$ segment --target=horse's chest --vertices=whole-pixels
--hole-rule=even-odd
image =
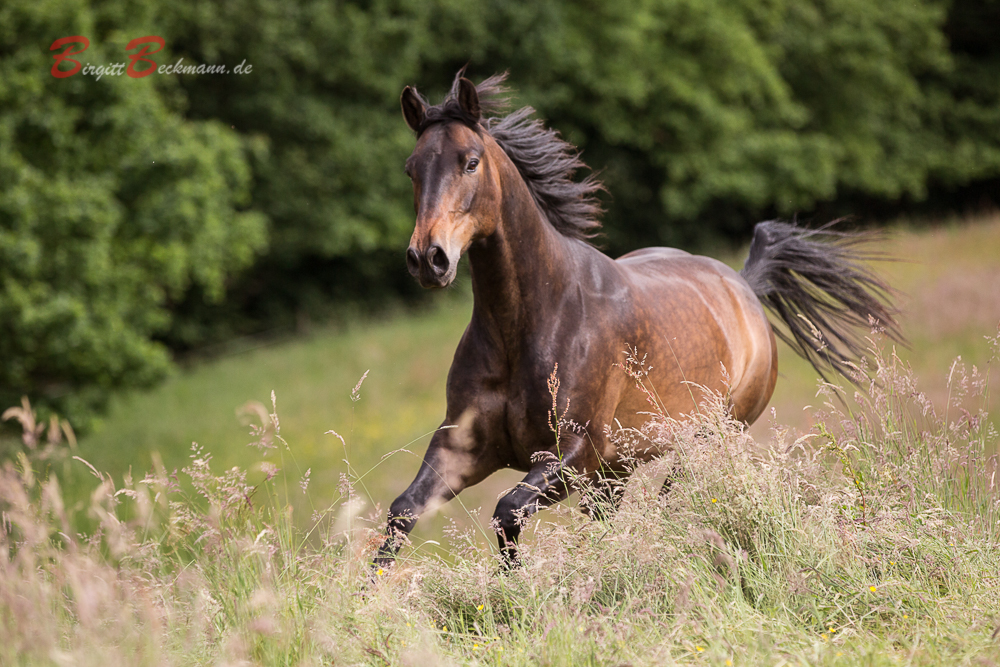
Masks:
[[[510,448],[520,463],[527,465],[535,452],[555,447],[555,434],[551,427],[555,423],[552,418],[553,402],[557,403],[560,416],[566,410],[569,391],[560,387],[559,375],[550,368],[547,374],[537,370],[513,374],[505,385],[503,395],[504,412],[503,416],[504,430]]]
[[[541,450],[551,450],[556,447],[556,435],[553,427],[560,418],[569,418],[585,424],[591,417],[593,392],[585,390],[588,369],[610,367],[611,361],[602,358],[599,364],[592,359],[593,348],[582,354],[568,354],[553,331],[538,331],[529,339],[522,339],[512,355],[510,349],[488,345],[472,346],[485,340],[477,331],[471,331],[458,353],[452,371],[449,394],[450,412],[460,413],[471,407],[474,411],[482,444],[499,452],[509,466],[526,469],[530,467],[532,455]],[[557,416],[552,415],[555,402]]]

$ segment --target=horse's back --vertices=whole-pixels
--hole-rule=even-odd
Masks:
[[[704,301],[722,308],[733,306],[746,308],[763,316],[763,309],[750,287],[740,274],[723,263],[710,257],[696,255],[674,248],[651,247],[633,251],[615,260],[634,287],[644,292],[651,292],[663,299],[686,299],[696,294]]]
[[[702,273],[722,275],[728,278],[736,277],[739,281],[745,283],[736,272],[721,262],[710,257],[695,255],[681,249],[664,247],[648,247],[629,252],[615,260],[621,267],[626,267],[628,271],[662,277],[674,273],[680,273],[692,277]]]
[[[682,249],[663,247],[646,247],[632,251],[621,256],[616,261],[622,264],[634,265],[638,265],[644,262],[653,261],[660,259],[667,259],[683,257],[695,257]]]
[[[692,382],[718,391],[731,392],[733,415],[750,423],[757,418],[768,402],[776,380],[776,342],[762,305],[741,275],[720,261],[671,248],[654,248],[639,249],[618,259],[617,263],[632,286],[634,302],[639,306],[647,333],[645,342],[660,360],[660,382]],[[667,392],[680,398],[676,411],[685,412],[690,409],[690,390]]]

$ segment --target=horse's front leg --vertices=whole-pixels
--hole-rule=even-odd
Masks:
[[[386,537],[376,556],[374,563],[378,568],[387,568],[393,564],[396,554],[422,514],[429,508],[434,508],[452,499],[464,489],[480,481],[499,468],[494,458],[476,450],[469,441],[469,433],[455,433],[463,428],[439,430],[433,436],[416,477],[406,490],[391,505],[388,514]]]
[[[563,446],[563,459],[553,456],[537,461],[523,480],[499,500],[493,519],[493,525],[498,535],[498,541],[504,567],[509,569],[519,564],[517,541],[526,520],[538,511],[565,499],[570,493],[570,469],[575,474],[589,474],[596,468],[595,461],[589,461],[582,438],[570,446]]]

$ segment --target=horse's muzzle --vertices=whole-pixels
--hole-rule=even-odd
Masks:
[[[431,244],[422,255],[413,245],[408,248],[406,256],[407,267],[411,275],[417,278],[422,287],[445,287],[453,280],[454,276],[451,259],[443,248],[436,244]]]

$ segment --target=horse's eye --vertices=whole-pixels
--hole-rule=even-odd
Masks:
[[[470,159],[467,165],[466,170],[467,173],[471,173],[475,172],[479,164],[480,160],[474,157]]]

